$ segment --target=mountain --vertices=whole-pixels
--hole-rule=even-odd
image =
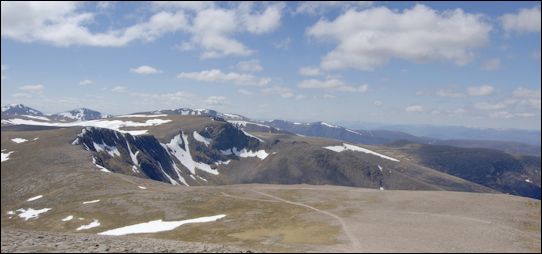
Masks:
[[[6,117],[19,116],[43,116],[43,113],[39,111],[21,104],[11,104],[9,105],[3,106],[1,110],[1,114],[2,118]]]
[[[458,126],[446,126],[424,125],[398,125],[376,124],[361,124],[349,123],[348,126],[355,126],[356,128],[369,129],[383,129],[393,131],[399,131],[408,133],[417,136],[446,140],[466,140],[478,140],[501,141],[519,142],[537,146],[540,146],[541,142],[541,132],[536,130],[503,129],[481,128]]]
[[[423,144],[429,144],[446,145],[469,148],[487,148],[494,149],[514,154],[540,156],[541,149],[539,145],[532,145],[524,143],[509,141],[502,141],[474,139],[470,140],[462,139],[442,139],[419,136],[412,135],[408,133],[400,131],[378,129],[370,130],[352,130],[339,126],[323,122],[309,123],[300,123],[281,120],[272,120],[274,121],[264,122],[267,126],[272,126],[283,131],[309,136],[329,138],[362,144],[390,144],[399,141],[405,141]]]
[[[505,193],[530,197],[540,199],[541,184],[541,157],[513,155],[496,150],[479,148],[463,148],[441,145],[416,144],[403,142],[398,142],[389,146],[398,152],[402,152],[409,155],[408,158],[416,163],[429,167],[436,170],[468,180],[499,191]]]
[[[1,197],[2,246],[4,252],[38,250],[113,251],[146,250],[171,251],[187,250],[217,251],[238,250],[256,252],[358,252],[407,251],[418,252],[441,251],[499,251],[540,252],[540,200],[499,193],[518,180],[540,187],[540,161],[533,157],[518,157],[490,150],[478,158],[479,151],[459,147],[449,156],[435,145],[409,148],[407,144],[379,145],[359,145],[334,139],[304,136],[275,128],[262,123],[234,117],[211,116],[202,111],[196,115],[140,113],[90,121],[38,121],[19,118],[2,118],[2,144]],[[493,180],[485,182],[475,183],[485,174]],[[462,168],[461,160],[478,160]],[[192,243],[191,248],[183,247],[183,241]],[[137,234],[111,238],[107,235]],[[521,185],[515,194],[524,195]],[[174,247],[167,239],[177,241]],[[452,162],[440,160],[448,156]]]
[[[263,123],[275,128],[302,135],[337,139],[352,142],[364,144],[381,144],[386,143],[386,139],[384,138],[374,136],[371,132],[360,130],[362,131],[356,131],[324,122],[304,123],[292,122],[281,120],[274,120]]]
[[[50,119],[58,121],[81,121],[92,120],[111,117],[111,115],[105,114],[86,108],[78,108],[80,109],[76,109],[51,115]]]

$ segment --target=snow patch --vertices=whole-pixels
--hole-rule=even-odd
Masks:
[[[118,131],[122,133],[129,133],[132,135],[139,135],[146,134],[148,130],[132,130],[130,131],[122,130],[119,128],[128,127],[143,127],[160,125],[166,123],[171,122],[171,120],[155,119],[150,119],[144,122],[125,121],[119,120],[101,120],[103,119],[96,120],[82,121],[65,123],[61,123],[55,122],[56,123],[40,122],[31,120],[19,119],[14,119],[2,120],[3,123],[11,124],[16,125],[28,125],[43,126],[66,127],[81,126],[96,127],[110,129]]]
[[[94,220],[90,224],[84,225],[83,225],[79,227],[76,229],[77,231],[84,230],[100,226],[101,225],[99,221],[96,219]]]
[[[380,171],[381,173],[383,170],[383,168],[379,165],[378,164],[378,168]]]
[[[264,140],[260,138],[245,131],[243,130],[245,129],[241,129],[241,130],[245,135],[256,139],[260,141],[261,142],[265,142]]]
[[[259,126],[268,128],[272,128],[270,126],[258,123],[245,121],[239,120],[227,120],[227,122],[232,124],[238,127],[243,126],[241,127],[246,127],[247,124],[250,124]]]
[[[338,126],[334,125],[324,122],[320,122],[320,124],[328,127],[335,128],[341,128]]]
[[[533,182],[529,179],[525,179],[525,182],[531,183]]]
[[[94,157],[92,157],[93,161],[93,164],[100,169],[100,171],[108,173],[112,173],[113,172],[104,167],[96,163],[96,158]]]
[[[100,199],[96,199],[98,200],[94,200],[82,202],[82,204],[88,204],[100,202]]]
[[[126,115],[116,116],[120,118],[123,117],[129,118],[130,117],[144,118],[161,117],[165,117],[168,115],[166,114],[158,114],[152,115],[138,114],[135,114],[131,115]]]
[[[260,160],[264,160],[269,154],[264,150],[259,150],[254,152],[252,151],[247,151],[246,147],[239,151],[238,151],[236,147],[234,147],[228,150],[221,150],[221,153],[224,155],[232,155],[232,154],[242,158],[254,157],[258,157]]]
[[[37,195],[39,196],[32,197],[26,200],[30,202],[31,201],[33,201],[39,199],[43,197],[43,195]]]
[[[46,121],[50,121],[51,120],[46,117],[38,116],[27,115],[23,115],[21,116],[25,117],[38,120]]]
[[[397,162],[400,162],[397,159],[372,151],[371,150],[356,146],[344,143],[343,144],[342,146],[329,146],[323,147],[323,148],[337,152],[341,152],[347,150],[356,151],[374,155],[378,156],[382,158]]]
[[[226,215],[222,214],[222,215],[211,216],[207,217],[202,217],[193,219],[177,221],[168,221],[156,220],[144,223],[137,224],[114,229],[99,233],[99,235],[110,235],[115,236],[131,234],[144,233],[153,233],[173,230],[178,227],[185,224],[196,223],[202,223],[215,221],[225,217]]]
[[[131,158],[133,164],[132,169],[133,172],[135,173],[139,173],[138,166],[139,168],[139,163],[137,157],[137,156],[139,152],[140,151],[136,151],[135,155],[132,151],[128,142],[128,140],[126,140],[126,145],[130,154],[130,158]]]
[[[3,162],[9,160],[10,153],[11,154],[15,151],[11,151],[6,153],[2,152],[1,153],[1,162]]]
[[[138,186],[139,189],[144,189],[142,190],[148,189],[146,187],[142,186]]]
[[[28,141],[27,139],[21,138],[15,138],[11,139],[12,142],[17,143],[23,143]]]
[[[193,174],[195,174],[195,170],[198,169],[214,175],[218,175],[220,173],[216,170],[211,168],[210,165],[203,163],[194,161],[190,153],[189,145],[187,135],[186,136],[183,131],[182,133],[177,135],[167,144],[164,145],[169,149],[170,153],[178,159],[181,163],[184,166]],[[184,148],[182,147],[184,143]]]
[[[199,142],[203,143],[208,147],[212,141],[212,139],[208,138],[205,137],[201,135],[196,131],[194,131],[193,134],[194,139]]]
[[[98,152],[106,151],[111,157],[119,156],[120,158],[120,153],[116,146],[109,146],[104,143],[105,144],[98,144],[94,142],[93,143],[94,149]]]
[[[228,117],[238,119],[242,119],[242,117],[238,115],[235,114],[223,113],[223,115]]]
[[[65,221],[64,222],[72,220],[74,217],[75,216],[70,215],[66,217],[61,220],[61,221]]]
[[[21,213],[18,216],[25,219],[25,221],[29,220],[30,219],[39,218],[39,215],[48,211],[52,209],[53,208],[46,208],[35,210],[31,208],[25,209],[21,209],[23,208],[16,210]]]

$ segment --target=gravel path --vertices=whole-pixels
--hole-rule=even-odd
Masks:
[[[228,252],[245,253],[251,251],[233,246],[218,245],[214,244],[175,241],[136,237],[119,237],[103,236],[88,234],[68,234],[52,232],[32,231],[2,228],[1,233],[1,253],[22,252],[110,252],[114,253],[121,252],[144,252],[148,253],[159,252],[210,252],[218,253]]]

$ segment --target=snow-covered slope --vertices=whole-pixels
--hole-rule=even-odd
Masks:
[[[80,109],[76,109],[68,111],[55,114],[54,114],[50,117],[55,120],[66,121],[81,121],[92,120],[111,117],[110,115],[101,113],[100,112],[85,108],[78,108]]]

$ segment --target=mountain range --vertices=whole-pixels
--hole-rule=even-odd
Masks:
[[[2,168],[1,172],[2,234],[3,251],[25,248],[84,251],[131,250],[177,251],[182,250],[210,251],[329,252],[345,252],[395,250],[421,251],[440,250],[485,250],[538,251],[540,247],[540,157],[514,154],[487,148],[465,148],[408,141],[417,137],[392,131],[356,131],[324,122],[306,124],[281,121],[255,121],[237,114],[223,113],[212,110],[183,108],[110,116],[88,110],[75,110],[67,117],[58,118],[21,105],[2,107]],[[409,244],[388,245],[389,239],[405,239]],[[165,249],[164,240],[174,240],[177,247]],[[126,236],[111,238],[106,236],[139,234],[148,238]],[[54,247],[37,247],[46,244]]]

